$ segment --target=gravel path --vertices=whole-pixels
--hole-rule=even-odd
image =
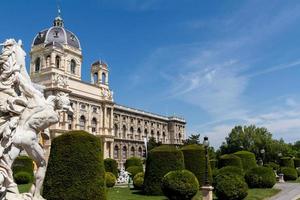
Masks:
[[[277,194],[268,200],[298,200],[296,199],[300,198],[300,183],[278,183],[273,187],[282,191]]]

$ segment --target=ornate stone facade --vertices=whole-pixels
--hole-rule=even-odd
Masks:
[[[33,82],[43,85],[46,96],[54,95],[61,91],[68,93],[70,98],[72,107],[74,111],[74,115],[63,114],[59,123],[51,127],[50,131],[51,139],[69,130],[85,130],[102,138],[104,143],[104,157],[109,157],[117,159],[120,167],[128,157],[135,156],[143,156],[145,151],[144,138],[148,138],[152,136],[163,143],[168,144],[181,144],[185,136],[185,120],[177,117],[167,117],[123,106],[114,102],[113,97],[113,91],[110,90],[109,83],[109,69],[107,64],[102,61],[96,61],[91,66],[91,83],[82,82],[81,77],[82,51],[78,38],[71,32],[64,28],[64,24],[61,17],[57,17],[54,21],[53,27],[44,30],[38,33],[34,39],[31,51],[30,74]],[[47,142],[45,146],[48,152],[52,142]]]

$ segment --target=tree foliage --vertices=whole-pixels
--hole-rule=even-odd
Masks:
[[[152,149],[161,145],[163,143],[159,142],[156,142],[156,139],[154,137],[150,137],[147,143],[147,148],[148,152],[152,150]]]
[[[200,144],[200,134],[194,134],[196,135],[193,134],[189,136],[188,139],[187,138],[184,142],[184,145],[199,144]]]

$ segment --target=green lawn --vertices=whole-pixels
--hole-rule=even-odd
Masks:
[[[28,192],[29,191],[32,184],[33,183],[28,183],[30,184],[26,184],[18,185],[19,192],[21,193]]]
[[[128,188],[113,188],[108,190],[108,199],[111,200],[141,200],[139,199],[148,200],[167,200],[167,198],[163,196],[146,196],[135,190],[131,190]],[[245,200],[263,200],[276,194],[281,190],[273,189],[250,189],[248,190],[249,194]],[[202,200],[200,192],[191,200]]]

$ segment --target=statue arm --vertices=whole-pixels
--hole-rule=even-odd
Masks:
[[[32,98],[35,96],[33,95],[37,95],[41,97],[44,95],[41,92],[34,88],[32,83],[23,78],[22,73],[21,75],[18,71],[16,74],[17,81],[19,85],[22,92],[24,92],[25,96],[28,97]]]

